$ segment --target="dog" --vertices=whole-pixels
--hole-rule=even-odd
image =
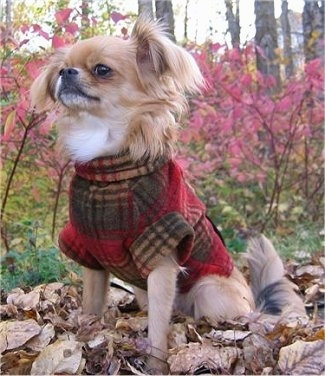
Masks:
[[[167,337],[172,310],[176,308],[196,318],[207,316],[220,320],[229,320],[259,309],[264,313],[279,315],[289,304],[304,315],[304,307],[294,288],[284,276],[283,264],[270,241],[263,235],[253,238],[248,244],[248,261],[250,268],[251,287],[234,264],[219,232],[206,215],[206,209],[184,177],[182,169],[175,160],[174,150],[178,132],[178,117],[187,110],[186,94],[199,94],[205,86],[204,78],[191,54],[171,41],[159,22],[139,17],[134,26],[130,38],[126,40],[109,36],[97,36],[56,52],[49,63],[33,83],[31,89],[31,103],[37,112],[58,109],[60,113],[57,120],[58,144],[75,164],[75,172],[70,189],[70,220],[59,236],[59,246],[63,253],[84,266],[83,289],[83,312],[100,316],[104,311],[110,273],[133,285],[139,306],[148,310],[148,336],[152,350],[148,365],[152,372],[166,373]]]

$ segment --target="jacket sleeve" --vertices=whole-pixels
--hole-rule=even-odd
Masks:
[[[183,265],[190,256],[194,241],[194,230],[181,214],[177,212],[171,212],[161,218],[156,222],[148,227],[144,232],[135,239],[130,248],[130,252],[135,263],[142,277],[147,278],[151,271],[158,265],[161,260],[176,250],[179,265]]]

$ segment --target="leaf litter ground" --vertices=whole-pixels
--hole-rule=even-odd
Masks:
[[[102,374],[135,374],[154,373],[146,368],[146,360],[150,355],[150,345],[147,340],[147,314],[138,310],[133,294],[127,291],[123,283],[116,287],[111,287],[108,308],[103,318],[82,314],[81,309],[81,285],[78,280],[74,285],[66,285],[57,282],[26,289],[17,288],[8,293],[2,292],[1,301],[0,345],[1,359],[1,373],[5,375]],[[287,313],[279,318],[266,317],[255,313],[233,322],[215,322],[207,318],[195,321],[191,318],[175,312],[170,325],[168,363],[171,374],[234,374],[239,375],[282,374],[295,375],[322,374],[325,370],[325,335],[323,310],[324,306],[324,272],[325,258],[321,255],[315,255],[311,262],[305,265],[300,265],[296,262],[287,262],[286,267],[290,279],[297,284],[304,298],[309,318],[297,318]]]

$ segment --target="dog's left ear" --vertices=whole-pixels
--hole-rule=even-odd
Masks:
[[[139,77],[142,83],[146,88],[161,84],[161,77],[169,77],[174,83],[177,90],[190,92],[192,93],[199,92],[204,85],[204,79],[193,57],[184,49],[178,46],[171,41],[164,30],[163,26],[159,23],[151,20],[145,16],[140,16],[134,26],[131,36],[131,41],[135,43],[136,47],[136,58]]]

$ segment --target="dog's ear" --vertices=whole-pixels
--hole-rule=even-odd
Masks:
[[[145,16],[140,16],[134,26],[131,36],[131,41],[135,43],[136,49],[136,58],[139,77],[142,83],[146,87],[152,87],[156,85],[162,84],[161,77],[167,77],[172,80],[177,90],[190,92],[192,93],[199,92],[204,85],[204,79],[193,57],[184,49],[176,45],[168,38],[168,34],[164,30],[163,25],[158,22],[153,21]]]
[[[56,100],[54,96],[55,86],[59,75],[59,71],[64,59],[67,49],[60,49],[52,56],[48,64],[44,68],[40,74],[35,80],[32,85],[30,91],[31,107],[35,109],[36,112],[40,112],[50,110],[53,106]]]

